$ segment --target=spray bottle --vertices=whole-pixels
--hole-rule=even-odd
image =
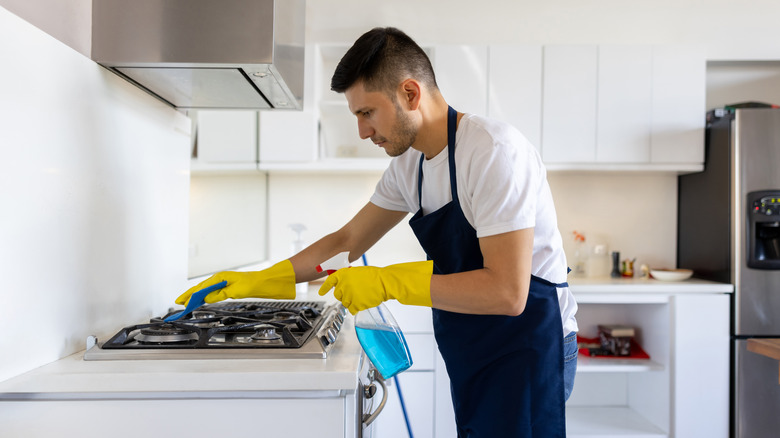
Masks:
[[[384,379],[389,379],[410,367],[413,363],[408,345],[400,328],[389,310],[383,303],[378,306],[358,312],[355,318],[355,326],[357,337],[364,351],[373,365],[381,374]],[[325,272],[329,275],[341,268],[349,267],[348,252],[339,254],[317,266],[317,272]]]

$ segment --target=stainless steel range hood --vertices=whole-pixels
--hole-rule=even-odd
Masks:
[[[301,109],[303,100],[304,64],[305,0],[92,0],[92,59],[174,107],[184,109]]]

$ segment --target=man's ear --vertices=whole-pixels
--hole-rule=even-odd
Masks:
[[[400,100],[401,104],[405,106],[406,109],[411,110],[416,110],[419,106],[421,98],[421,86],[419,82],[410,78],[403,81],[399,86]]]

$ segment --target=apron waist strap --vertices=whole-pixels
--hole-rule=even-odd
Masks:
[[[569,286],[568,282],[556,283],[554,283],[543,278],[533,275],[531,275],[532,279],[534,279],[544,284],[552,286],[558,288],[568,287]]]

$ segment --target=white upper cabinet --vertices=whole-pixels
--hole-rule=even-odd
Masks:
[[[201,110],[191,115],[195,119],[194,139],[195,151],[192,162],[192,170],[196,172],[227,171],[242,171],[256,169],[258,155],[257,144],[257,137],[258,115],[256,111],[238,110]]]
[[[542,158],[547,163],[594,162],[596,158],[596,114],[598,69],[597,46],[548,46],[544,48],[543,70],[543,98],[542,133]]]
[[[651,163],[704,163],[705,102],[706,96],[706,62],[703,51],[699,48],[688,46],[653,46],[653,77],[652,110]]]
[[[596,161],[604,163],[646,163],[650,161],[650,141],[652,94],[652,46],[598,46],[598,76],[596,148]]]
[[[301,111],[260,111],[259,116],[259,160],[261,164],[270,163],[290,163],[311,162],[317,160],[317,123],[315,113],[309,110]]]
[[[561,168],[587,169],[589,164],[593,169],[647,169],[693,171],[702,168],[704,156],[705,63],[703,53],[695,48],[655,46],[582,45],[578,46],[548,46],[544,48],[542,146],[544,162],[556,164]]]
[[[439,87],[447,102],[458,111],[487,116],[510,123],[521,131],[538,150],[550,170],[651,170],[686,172],[702,170],[704,158],[705,79],[705,58],[701,48],[677,46],[625,45],[435,45],[425,48],[431,59]],[[359,138],[356,122],[343,95],[330,91],[330,79],[337,64],[349,46],[345,45],[317,45],[306,54],[311,70],[305,111],[297,113],[261,113],[259,119],[259,161],[261,170],[314,171],[383,171],[389,161],[384,151]]]
[[[480,115],[487,115],[487,70],[488,48],[483,45],[438,45],[433,48],[432,62],[438,86],[448,104],[458,111]]]
[[[501,45],[489,46],[488,53],[488,108],[487,115],[491,117],[511,124],[521,131],[528,140],[539,150],[541,144],[542,106],[542,51],[541,45],[521,45],[515,46]]]

